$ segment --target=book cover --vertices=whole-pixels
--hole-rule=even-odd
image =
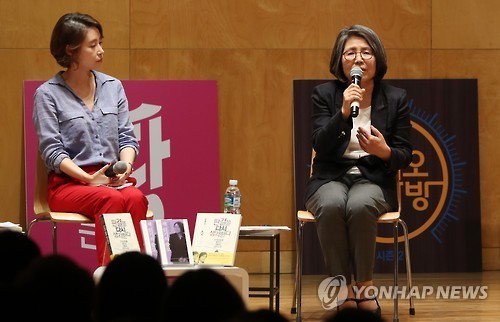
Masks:
[[[130,251],[141,251],[137,236],[130,213],[108,213],[101,215],[101,220],[104,230],[109,250],[111,256]]]
[[[160,260],[159,251],[159,243],[155,220],[149,220],[141,220],[140,224],[143,238],[145,253],[151,256],[159,261]]]
[[[172,265],[193,265],[194,263],[191,245],[191,240],[189,227],[187,219],[158,219],[155,220],[158,239],[160,262],[163,266]]]
[[[196,219],[195,228],[193,238],[192,250],[195,254],[195,264],[204,265],[211,265],[234,266],[237,245],[239,236],[239,232],[242,218],[240,214],[216,213],[198,213]]]

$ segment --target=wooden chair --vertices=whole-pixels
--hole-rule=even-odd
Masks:
[[[398,291],[398,277],[399,267],[397,258],[398,250],[399,225],[403,229],[405,249],[405,257],[407,272],[407,284],[409,292],[412,288],[412,282],[409,245],[408,230],[406,223],[400,218],[402,205],[401,188],[401,171],[398,171],[398,187],[397,192],[398,206],[398,210],[394,212],[388,212],[379,216],[377,224],[392,224],[394,240],[393,244],[394,260],[394,289]],[[296,322],[302,321],[301,312],[302,291],[303,241],[303,228],[306,223],[314,223],[315,219],[314,215],[308,211],[299,210],[297,213],[297,239],[296,262],[296,272],[293,299],[291,313],[296,315]],[[393,322],[399,321],[398,304],[398,295],[394,296],[394,315]],[[413,302],[413,298],[409,295],[409,302],[410,306],[409,311],[409,315],[415,315],[415,311]],[[312,174],[312,163],[315,154],[313,150],[312,157],[310,174]]]
[[[51,211],[47,201],[47,189],[48,179],[45,165],[39,153],[37,153],[37,165],[35,181],[34,198],[34,203],[33,207],[36,218],[29,223],[27,230],[27,235],[29,236],[32,228],[36,223],[43,222],[50,222],[52,225],[52,239],[53,253],[57,254],[57,223],[70,223],[83,224],[94,223],[94,220],[78,213],[66,212],[57,212]],[[147,219],[153,219],[153,211],[148,210],[147,215]]]

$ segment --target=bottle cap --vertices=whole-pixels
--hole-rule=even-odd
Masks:
[[[237,185],[238,184],[238,180],[232,179],[230,181],[229,179],[229,184],[232,185]]]

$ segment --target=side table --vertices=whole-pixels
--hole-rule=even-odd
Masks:
[[[270,228],[270,230],[247,230],[241,229],[239,235],[239,239],[244,240],[269,240],[269,258],[270,262],[269,273],[269,287],[249,287],[249,297],[267,297],[269,300],[269,309],[279,312],[280,270],[280,230]]]

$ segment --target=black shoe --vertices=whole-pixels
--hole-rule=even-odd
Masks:
[[[340,307],[343,303],[348,302],[355,302],[357,305],[358,300],[357,300],[354,298],[346,298],[345,300],[341,302],[337,302],[337,311],[340,311]]]
[[[358,299],[357,302],[358,304],[362,302],[371,301],[376,301],[377,307],[375,310],[371,311],[372,313],[378,317],[381,317],[381,308],[379,304],[378,299],[375,297],[371,298]],[[358,307],[359,309],[359,306]]]

